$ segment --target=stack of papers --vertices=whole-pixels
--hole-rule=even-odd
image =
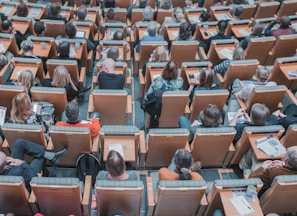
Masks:
[[[253,213],[254,211],[253,209],[244,197],[245,196],[237,196],[232,198],[231,197],[231,201],[233,205],[236,209],[238,211],[239,215],[247,215]]]
[[[223,49],[219,51],[219,54],[224,56],[225,57],[230,60],[232,60],[233,56],[233,51],[227,48],[223,48]]]
[[[278,140],[272,136],[266,136],[268,137],[261,138],[256,140],[256,144],[258,149],[262,151],[267,155],[270,157],[275,157],[285,153],[286,151],[285,147],[278,141],[280,140]]]
[[[297,71],[289,71],[288,74],[290,77],[297,77]]]

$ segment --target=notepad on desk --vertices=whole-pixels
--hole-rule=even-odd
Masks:
[[[219,53],[220,54],[227,58],[227,59],[232,60],[233,56],[233,51],[227,48],[224,48],[220,50]]]
[[[238,30],[238,31],[241,35],[246,36],[250,35],[250,31],[249,33],[245,28],[242,28]]]
[[[288,75],[291,77],[297,77],[297,71],[288,71]]]
[[[246,215],[250,214],[254,212],[254,210],[247,201],[244,197],[245,196],[237,196],[232,198],[231,197],[231,201],[236,210],[238,211],[239,215]]]
[[[272,136],[267,136],[256,140],[256,145],[258,149],[264,152],[264,153],[270,157],[275,157],[284,154],[286,151],[285,147],[279,142],[279,140]]]

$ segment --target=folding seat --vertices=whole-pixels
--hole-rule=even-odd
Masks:
[[[130,94],[129,96],[126,90],[110,90],[94,89],[90,95],[89,100],[88,112],[90,113],[94,111],[100,113],[101,115],[100,121],[102,125],[125,125],[127,119],[131,117],[132,111],[132,99]],[[101,102],[104,101],[104,103]]]
[[[179,30],[181,23],[175,23],[165,22],[163,28],[162,33],[161,33],[166,41],[169,43],[172,41],[173,41],[177,38],[179,34]]]
[[[124,215],[140,215],[140,210],[144,188],[143,182],[139,180],[137,181],[119,181],[101,180],[97,180],[95,185],[97,205],[97,215],[113,215],[117,214]]]
[[[99,36],[98,29],[94,22],[92,21],[72,21],[74,25],[75,24],[77,28],[78,33],[79,32],[81,32],[85,35],[82,37],[87,38],[88,38],[93,41],[97,41],[99,40]]]
[[[274,15],[278,9],[280,4],[279,2],[275,1],[271,2],[263,2],[259,3],[259,4],[253,17],[255,19],[263,18],[274,17]]]
[[[282,2],[276,14],[277,17],[287,16],[291,15],[295,15],[296,14],[297,0],[286,0]]]
[[[27,17],[12,16],[8,18],[12,21],[13,28],[14,27],[19,30],[22,34],[28,34],[26,33],[33,34],[34,34],[34,31],[32,22],[32,18],[28,17]]]
[[[148,168],[153,167],[162,167],[166,166],[167,167],[170,163],[173,156],[178,149],[190,149],[188,142],[189,137],[189,133],[188,129],[180,128],[157,128],[159,129],[154,128],[149,130],[146,136],[141,139],[140,146],[140,165]]]
[[[34,214],[29,203],[29,194],[25,186],[25,183],[23,177],[19,176],[10,176],[0,175],[0,191],[1,189],[0,198],[1,202],[0,203],[0,213],[3,214],[9,213],[13,213],[17,215],[30,216],[34,215]]]
[[[30,36],[27,39],[32,41],[34,46],[33,53],[34,55],[43,58],[52,58],[53,56],[57,56],[57,50],[55,40],[55,38],[53,37],[34,36],[32,36],[34,35]],[[44,46],[46,47],[43,47]]]
[[[216,21],[225,20],[229,20],[231,19],[231,15],[230,13],[232,9],[231,7],[225,6],[222,6],[218,7],[212,7],[210,8],[210,12],[211,18],[210,16],[210,21],[214,21],[218,20]]]
[[[261,196],[260,200],[260,204],[264,214],[266,215],[270,213],[274,213],[283,214],[295,212],[297,211],[297,208],[295,203],[297,192],[297,175],[284,175],[280,176],[276,176],[273,181],[270,188]]]
[[[102,58],[106,58],[109,48],[113,47],[117,47],[119,50],[119,56],[118,60],[126,61],[130,61],[131,59],[131,50],[127,51],[128,42],[125,40],[100,40],[99,44],[101,48],[101,53],[98,52],[98,55],[96,56],[96,60],[100,60]]]
[[[173,13],[173,9],[163,9],[159,8],[157,12],[157,19],[156,21],[161,24],[163,23],[167,16],[168,17],[172,17]]]
[[[206,183],[204,180],[189,180],[191,181],[184,180],[172,181],[158,180],[158,172],[152,172],[149,177],[147,177],[147,190],[148,208],[147,215],[169,215],[173,216],[186,215],[184,216],[196,215],[201,205],[202,200],[205,199]]]
[[[33,177],[30,184],[33,192],[35,196],[30,197],[30,201],[37,204],[38,207],[34,213],[38,212],[44,215],[54,215],[58,216],[73,215],[81,216],[86,215],[90,215],[90,205],[89,207],[91,188],[91,176],[87,176],[83,187],[78,178],[60,177],[62,178],[54,177]]]
[[[0,84],[5,84],[9,79],[13,70],[13,65],[8,63],[5,65],[4,65],[0,71]]]
[[[234,35],[237,39],[241,39],[246,37],[250,35],[252,32],[250,29],[252,22],[250,19],[243,19],[241,20],[230,20],[228,23],[228,25],[225,31],[227,33],[225,34],[230,36]]]
[[[211,191],[207,196],[208,203],[209,203],[203,215],[212,215],[213,213],[216,209],[220,209],[224,210],[226,215],[235,215],[239,214],[235,208],[231,201],[231,198],[233,198],[233,191],[240,190],[245,191],[247,187],[247,186],[251,185],[255,186],[257,191],[258,191],[262,188],[263,184],[260,178],[252,178],[248,179],[243,179],[221,180],[215,180],[214,184]],[[254,202],[248,202],[249,205],[253,208],[255,215],[263,215],[259,202],[258,198],[256,197]]]
[[[285,134],[280,140],[280,141],[284,146],[286,148],[293,146],[297,145],[296,144],[297,128],[297,124],[291,124],[288,128]]]
[[[60,35],[60,36],[64,37],[65,35],[65,25],[64,21],[58,20],[43,19],[39,21],[41,21],[45,23],[46,27],[45,36],[50,37],[55,37],[55,38]]]
[[[101,21],[101,9],[97,7],[89,7],[87,8],[89,20],[93,22],[94,22],[98,27]],[[95,2],[94,0],[93,2]]]
[[[141,132],[136,126],[124,125],[105,125],[101,128],[100,133],[100,149],[101,157],[103,161],[106,161],[109,150],[115,147],[122,149],[124,160],[130,162],[135,165],[138,159],[138,155],[140,142],[140,133],[144,133],[143,131]],[[114,144],[119,144],[118,146]]]
[[[110,23],[106,22],[101,24],[102,27],[101,32],[102,35],[100,35],[99,39],[110,40],[112,40],[113,36],[113,35],[117,30],[121,30],[124,34],[124,35],[126,39],[126,30],[128,27],[126,23],[116,22],[112,22]]]
[[[204,11],[206,11],[206,8],[190,8],[186,7],[184,10],[185,19],[190,23],[192,24],[197,23],[201,22],[200,21],[199,18],[201,13]]]
[[[241,13],[240,19],[251,19],[253,16],[255,12],[257,7],[255,6],[257,5],[252,5],[246,4],[248,5],[242,5],[243,9],[244,9],[242,15]]]
[[[233,80],[237,78],[241,80],[247,80],[251,79],[254,75],[259,65],[259,61],[255,59],[250,59],[252,60],[235,60],[231,61],[225,74],[224,77],[219,73],[215,73],[219,81],[221,90],[222,89],[229,89],[231,84],[232,84]]]
[[[144,36],[148,34],[147,29],[148,23],[138,22],[136,22],[135,25],[133,32],[131,32],[131,41],[136,46],[140,39]],[[158,25],[158,30],[159,34],[161,34],[160,29],[161,26],[158,22],[157,27]]]
[[[186,7],[186,3],[184,1],[174,0],[172,2],[173,8],[178,7],[185,8]]]
[[[15,35],[13,34],[0,33],[0,36],[2,44],[4,48],[2,51],[4,53],[6,53],[6,51],[10,51],[15,57],[19,55],[19,49],[17,44],[16,41]]]
[[[117,8],[113,8],[113,9],[115,13],[115,20],[118,21],[123,22],[121,23],[126,23],[127,15],[127,9],[124,7],[121,7]],[[110,8],[105,8],[104,11],[105,15],[107,12]],[[116,5],[117,3],[119,1],[116,1]]]
[[[170,52],[170,60],[176,61],[180,68],[182,62],[199,61],[198,50],[199,46],[199,42],[194,40],[192,41],[172,41]]]
[[[132,11],[131,16],[131,20],[127,20],[127,22],[129,26],[133,26],[137,21],[142,21],[143,19],[143,10],[145,9],[141,8],[134,8]],[[152,17],[153,19],[153,14]]]
[[[232,127],[219,127],[215,128],[197,128],[194,138],[191,144],[191,151],[194,161],[200,161],[205,167],[209,166],[213,166],[222,167],[228,165],[233,154],[235,150],[232,142],[236,134],[236,130]]]
[[[259,61],[260,65],[264,65],[264,64],[269,53],[275,43],[275,37],[271,36],[266,36],[268,37],[263,37],[251,38],[246,49],[245,50],[245,59],[256,59]]]
[[[31,88],[32,101],[39,101],[48,102],[53,104],[55,108],[55,112],[58,119],[61,119],[61,117],[67,103],[67,97],[65,88],[47,87],[39,87],[35,86]]]

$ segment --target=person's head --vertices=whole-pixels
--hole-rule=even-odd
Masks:
[[[217,25],[219,32],[223,32],[224,33],[226,28],[228,24],[228,21],[226,20],[220,20]]]
[[[58,47],[58,51],[60,55],[60,56],[65,57],[69,56],[67,57],[69,57],[70,47],[70,43],[68,41],[64,41],[60,43]]]
[[[174,11],[173,16],[176,20],[178,22],[182,22],[184,19],[183,9],[181,7],[178,7],[174,8]]]
[[[264,104],[256,103],[251,107],[250,113],[250,117],[251,121],[254,125],[258,125],[260,126],[265,124],[265,123],[268,119],[270,115],[270,111],[269,110]]]
[[[28,94],[26,93],[19,93],[13,98],[12,102],[11,115],[11,119],[16,122],[24,122],[27,120],[31,113],[31,108],[32,106],[30,98]]]
[[[179,39],[182,40],[189,40],[187,39],[191,38],[192,34],[191,26],[188,22],[184,22],[180,24],[179,31]]]
[[[71,21],[67,23],[66,23],[65,27],[65,31],[66,35],[70,38],[75,38],[77,31],[76,25],[72,22]]]
[[[207,22],[209,20],[210,16],[210,14],[206,11],[202,11],[202,12],[199,17],[199,20],[202,22]]]
[[[82,5],[86,6],[87,7],[91,6],[92,4],[92,0],[82,0]]]
[[[209,89],[210,88],[211,88],[214,82],[214,74],[212,70],[208,68],[201,68],[198,76],[199,84],[200,87],[205,87]]]
[[[115,47],[111,47],[108,51],[107,56],[107,58],[110,58],[114,60],[115,61],[119,58],[120,54],[119,56],[119,48]]]
[[[117,30],[113,35],[113,40],[124,40],[124,32],[120,30]]]
[[[151,7],[150,6],[146,6],[143,10],[142,14],[143,16],[143,21],[149,21],[151,20],[153,15],[153,11]]]
[[[279,19],[280,28],[285,29],[289,28],[289,27],[291,23],[290,18],[288,16],[284,16],[282,17],[281,17],[280,21]]]
[[[193,163],[193,159],[191,153],[185,149],[178,149],[175,154],[174,157],[175,170],[178,174],[179,172],[179,180],[190,180],[192,179],[192,175],[191,174],[190,169]]]
[[[53,75],[52,83],[50,83],[54,86],[63,88],[67,86],[69,84],[70,80],[70,76],[68,71],[67,68],[61,65],[55,68]]]
[[[0,173],[3,172],[7,163],[6,160],[6,156],[4,152],[0,151]]]
[[[156,62],[166,62],[168,58],[168,52],[165,46],[158,46],[153,52],[152,56],[151,61]]]
[[[66,121],[71,122],[73,122],[74,123],[79,121],[79,106],[77,102],[68,102],[65,108],[65,114],[68,120]]]
[[[102,66],[103,71],[105,71],[107,73],[114,73],[115,65],[115,61],[113,59],[109,58],[108,58],[103,61]]]
[[[0,54],[0,69],[5,65],[8,63],[8,59],[5,54],[1,53]]]
[[[262,23],[257,23],[253,26],[252,30],[254,35],[256,36],[260,36],[262,33],[265,27],[266,26]]]
[[[270,73],[269,69],[265,66],[260,66],[262,67],[258,67],[256,71],[255,75],[257,79],[257,81],[264,83],[268,82],[270,74]]]
[[[115,0],[106,0],[104,4],[104,7],[107,8],[115,8]]]
[[[145,8],[147,5],[148,0],[139,0],[139,8]]]
[[[46,29],[45,23],[41,21],[36,21],[34,25],[34,31],[38,37],[38,35],[40,35],[44,34],[44,33]]]
[[[11,20],[7,20],[9,19],[5,20],[2,22],[2,29],[3,31],[11,33],[13,29],[13,26]]]
[[[25,3],[21,3],[17,6],[16,15],[22,17],[27,17],[28,15],[28,7]]]
[[[245,53],[243,48],[241,47],[236,47],[234,50],[233,54],[233,58],[231,59],[236,60],[244,60],[245,58]]]
[[[245,9],[241,6],[236,6],[238,7],[233,8],[232,13],[233,16],[237,18],[238,18],[243,14],[244,10]]]
[[[171,61],[168,62],[162,72],[162,75],[163,79],[168,80],[175,80],[178,76],[178,66],[176,62],[171,60]]]
[[[29,52],[33,52],[34,46],[32,41],[30,40],[25,40],[21,42],[21,48],[23,51],[23,53]]]
[[[158,27],[157,22],[153,21],[150,21],[148,24],[147,29],[148,35],[153,36],[155,36],[157,33]]]
[[[170,0],[161,0],[159,4],[159,7],[162,9],[168,9],[172,8],[172,1]]]
[[[217,127],[222,124],[222,114],[219,108],[215,105],[209,104],[205,109],[200,112],[200,118],[203,126],[206,127]]]
[[[106,18],[109,20],[114,20],[115,18],[115,12],[113,8],[112,8],[108,9],[108,10],[106,14]]]
[[[77,12],[77,16],[79,20],[85,20],[85,18],[86,18],[88,13],[87,8],[86,6],[82,5],[79,7],[78,6]]]
[[[286,154],[287,160],[288,165],[295,170],[297,170],[297,146],[290,146],[292,147],[288,147],[287,150]]]
[[[123,174],[124,174],[126,168],[124,159],[123,158],[120,153],[116,152],[118,151],[110,150],[112,151],[109,151],[106,162],[106,169],[109,174],[113,177],[117,177],[122,175]]]
[[[28,90],[26,91],[30,90],[31,87],[34,86],[34,78],[33,74],[31,70],[24,70],[19,74],[18,79],[17,81],[18,85],[23,86]]]
[[[51,16],[55,17],[59,15],[61,11],[61,4],[57,2],[52,2],[50,8],[50,12]]]

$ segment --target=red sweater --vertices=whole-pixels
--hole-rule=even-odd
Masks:
[[[56,125],[57,126],[61,126],[78,127],[85,127],[90,129],[91,135],[93,137],[98,135],[100,131],[101,126],[100,125],[99,120],[97,118],[93,118],[92,117],[91,122],[85,123],[78,122],[78,123],[73,124],[61,121],[57,122]]]

